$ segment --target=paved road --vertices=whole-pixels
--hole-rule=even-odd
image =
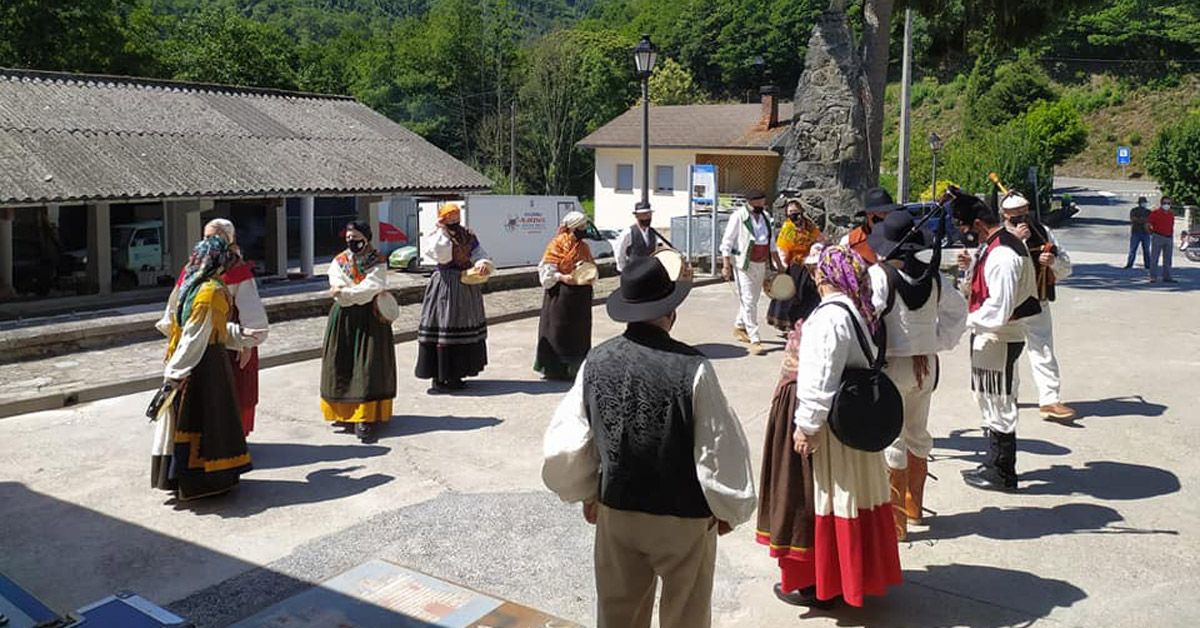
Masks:
[[[541,433],[564,387],[535,380],[530,367],[536,320],[495,325],[490,340],[491,366],[466,395],[427,396],[423,384],[408,377],[416,346],[405,342],[396,348],[401,373],[397,415],[376,445],[360,445],[349,436],[332,433],[318,417],[316,361],[265,370],[258,431],[251,438],[256,467],[235,494],[223,500],[174,507],[147,485],[150,426],[140,418],[148,393],[0,420],[0,571],[23,583],[57,609],[70,610],[122,587],[135,590],[197,621],[199,626],[222,626],[356,564],[376,556],[588,624],[594,621],[589,525],[542,488],[539,475]],[[1191,324],[1200,305],[1200,270],[1184,267],[1175,290],[1136,284],[1117,268],[1122,258],[1081,249],[1078,278],[1064,283],[1055,311],[1066,395],[1085,415],[1074,427],[1042,422],[1027,408],[1020,426],[1022,494],[983,494],[961,485],[957,471],[973,465],[983,444],[967,385],[965,345],[947,355],[930,423],[936,438],[928,505],[939,513],[900,550],[906,584],[860,610],[805,612],[777,603],[770,590],[777,570],[745,526],[720,541],[714,623],[731,627],[820,626],[1003,626],[1039,623],[1069,626],[1193,626],[1200,610],[1195,591],[1200,584],[1200,467],[1193,381],[1200,365],[1200,335]],[[749,356],[730,340],[733,294],[727,285],[696,289],[681,311],[677,336],[707,352],[745,426],[757,459],[781,355]],[[620,332],[598,308],[594,334],[597,341]],[[1087,226],[1107,238],[1116,225]],[[1068,227],[1063,238],[1074,247],[1076,233]]]

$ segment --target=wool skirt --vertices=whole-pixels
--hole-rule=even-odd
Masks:
[[[176,395],[169,410],[157,421],[151,464],[152,487],[174,492],[179,499],[187,500],[225,492],[237,485],[241,474],[251,469],[251,461],[242,429],[241,419],[233,372],[226,350],[219,344],[210,344]]]
[[[815,515],[813,499],[813,476],[810,458],[796,453],[793,446],[794,418],[796,402],[796,381],[791,378],[778,386],[771,405],[764,441],[756,533],[757,542],[768,547],[772,558],[802,557],[811,551],[813,543],[813,530]]]
[[[795,295],[790,299],[784,301],[772,299],[769,306],[767,319],[769,324],[785,332],[791,330],[797,321],[807,318],[820,302],[820,295],[816,287],[815,282],[806,268],[800,264],[791,264],[787,270],[787,275],[791,277],[796,287]]]
[[[433,274],[425,292],[418,334],[418,356],[415,372],[416,378],[440,381],[452,381],[479,374],[487,364],[487,327],[482,290],[479,285],[467,285],[460,282],[461,271],[453,268],[439,268]]]
[[[573,379],[591,347],[593,287],[589,285],[568,285],[557,283],[545,292],[539,324],[534,370],[543,374],[550,379]]]
[[[392,401],[396,395],[397,379],[392,326],[379,317],[373,303],[346,307],[336,303],[331,308],[325,335],[320,383],[322,412],[326,420],[338,422],[373,422],[388,421],[392,413]]]

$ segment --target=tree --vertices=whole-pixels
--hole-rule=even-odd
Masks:
[[[994,67],[989,57],[980,57],[968,80],[967,91],[967,117],[970,124],[992,126],[1002,124],[1022,114],[1038,101],[1056,99],[1049,77],[1032,56],[1023,55],[1015,61]]]
[[[706,99],[702,90],[698,87],[689,71],[672,58],[662,59],[657,63],[649,80],[650,102],[655,105],[687,105],[704,103]]]
[[[1168,126],[1160,130],[1146,156],[1147,171],[1155,178],[1165,195],[1171,196],[1181,203],[1200,204],[1200,112],[1194,112],[1174,125]]]
[[[0,5],[0,66],[76,72],[111,72],[118,64],[123,51],[124,41],[119,10],[126,3],[122,0],[4,0]]]
[[[290,39],[277,27],[249,19],[229,8],[219,7],[203,10],[186,17],[162,44],[161,62],[175,79],[249,86],[290,89],[297,89],[296,53]]]
[[[1082,152],[1087,140],[1087,130],[1080,114],[1068,104],[1060,101],[1052,102],[1043,101],[1032,107],[1024,116],[1023,123],[1031,135],[1041,147],[1047,160],[1056,166],[1062,164],[1071,157]]]

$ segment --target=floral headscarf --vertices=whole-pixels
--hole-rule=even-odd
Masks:
[[[851,248],[840,245],[826,246],[822,251],[816,268],[815,277],[818,284],[826,283],[850,297],[872,333],[878,330],[879,323],[877,315],[871,301],[871,288],[867,273],[869,265],[862,257]]]
[[[234,259],[228,244],[224,238],[214,235],[203,239],[194,246],[188,263],[183,272],[183,278],[180,284],[178,305],[176,313],[176,322],[181,328],[191,313],[193,301],[200,288],[210,279],[217,278]]]

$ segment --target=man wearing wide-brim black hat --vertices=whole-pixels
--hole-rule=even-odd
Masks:
[[[852,249],[868,262],[874,264],[877,260],[876,253],[868,241],[868,237],[872,233],[874,225],[882,221],[890,214],[904,206],[894,202],[891,196],[882,188],[877,187],[867,190],[864,200],[864,210],[855,215],[863,219],[863,223],[849,232],[839,243]]]
[[[566,502],[582,502],[585,519],[596,525],[595,572],[597,591],[597,624],[602,628],[650,627],[657,576],[664,581],[658,621],[663,628],[709,626],[717,535],[726,533],[753,516],[756,502],[749,450],[740,422],[725,398],[711,364],[697,350],[670,337],[677,309],[690,292],[690,277],[674,281],[657,258],[634,258],[622,273],[620,288],[608,298],[607,311],[612,320],[628,324],[624,334],[594,347],[581,367],[574,384],[556,410],[544,439],[543,482]]]
[[[876,225],[867,238],[880,261],[868,270],[872,291],[872,302],[886,329],[886,372],[904,398],[904,424],[900,435],[885,451],[897,539],[905,541],[908,522],[922,523],[924,488],[932,438],[927,426],[931,399],[939,377],[938,352],[953,350],[965,331],[967,303],[960,293],[944,281],[938,269],[929,266],[934,237],[930,231],[918,227],[908,211],[893,211]]]

